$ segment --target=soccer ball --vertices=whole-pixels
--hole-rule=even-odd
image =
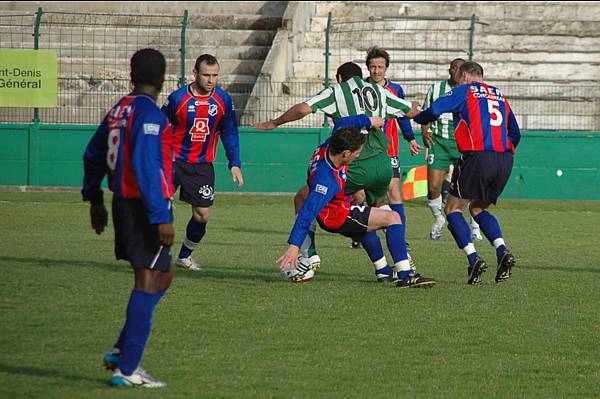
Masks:
[[[304,283],[312,281],[314,277],[315,273],[310,262],[310,259],[301,255],[297,258],[299,262],[297,267],[291,270],[286,270],[282,271],[282,275],[284,279],[293,283]]]

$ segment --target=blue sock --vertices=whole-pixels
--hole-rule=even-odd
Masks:
[[[381,265],[379,269],[376,263],[385,258],[384,252],[382,247],[381,242],[375,231],[372,231],[365,234],[362,239],[362,244],[370,259],[375,265],[376,269],[376,274],[386,274],[391,276],[393,272],[390,266],[386,264],[385,266]]]
[[[500,259],[506,249],[506,247],[504,243],[500,226],[497,220],[493,215],[486,211],[481,211],[478,215],[474,217],[475,221],[480,225],[480,228],[490,243],[496,247],[496,254],[498,259]],[[496,241],[501,238],[502,240]]]
[[[123,338],[126,334],[126,330],[128,326],[127,321],[127,316],[124,325],[116,342],[114,345],[114,347],[119,349],[122,353],[123,343]],[[130,303],[133,295],[133,290],[130,295],[129,301]]]
[[[119,364],[119,368],[124,375],[131,375],[139,365],[151,330],[153,311],[160,299],[160,295],[134,289],[131,295],[127,310],[127,319],[122,341],[122,356]]]
[[[178,256],[180,258],[185,258],[189,257],[196,246],[201,240],[205,234],[206,230],[206,223],[201,223],[197,221],[192,217],[188,223],[186,229],[186,237],[181,247],[180,252]]]
[[[404,224],[395,224],[387,227],[386,232],[386,242],[395,264],[399,262],[408,260],[405,237],[405,228]],[[408,269],[398,271],[398,278],[405,278],[409,276],[412,271]]]
[[[401,218],[402,222],[402,224],[406,225],[406,218],[404,206],[403,204],[391,204],[389,205],[391,209],[399,214]]]
[[[474,248],[471,239],[471,232],[468,224],[464,218],[461,212],[452,212],[447,215],[448,227],[454,238],[459,248],[464,251],[467,252],[468,248]],[[478,254],[474,251],[466,254],[471,266],[474,264]]]

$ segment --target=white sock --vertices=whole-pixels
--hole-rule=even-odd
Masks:
[[[436,222],[441,223],[441,221],[445,219],[444,218],[442,214],[442,197],[440,194],[440,196],[434,199],[428,199],[427,204],[436,220]]]

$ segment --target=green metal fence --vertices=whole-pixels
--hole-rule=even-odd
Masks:
[[[167,95],[190,79],[193,59],[187,52],[197,44],[198,34],[193,30],[186,11],[180,15],[114,14],[45,12],[39,9],[30,13],[13,13],[6,11],[0,12],[0,48],[55,49],[59,58],[58,106],[52,109],[4,108],[0,109],[0,123],[98,124],[106,111],[117,99],[129,90],[129,58],[138,48],[151,47],[161,50],[167,59],[167,78],[159,100],[161,104]],[[219,84],[231,93],[242,125],[246,126],[277,116],[296,103],[312,97],[328,84],[340,62],[353,60],[363,67],[367,49],[374,44],[383,47],[392,55],[392,63],[388,71],[390,79],[402,85],[408,99],[422,102],[429,84],[447,75],[448,61],[458,56],[473,58],[473,43],[477,31],[476,18],[395,18],[373,19],[362,21],[338,19],[329,16],[325,34],[326,46],[324,50],[325,78],[308,81],[256,81],[249,75],[246,80],[233,79],[225,73]],[[496,82],[506,94],[523,129],[573,131],[600,131],[600,85],[508,83]],[[323,125],[323,115],[315,114],[290,125],[294,127],[319,127]]]

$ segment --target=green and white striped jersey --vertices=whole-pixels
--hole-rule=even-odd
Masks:
[[[431,125],[431,129],[434,134],[446,139],[454,139],[453,113],[444,113],[435,121]],[[429,108],[434,101],[452,90],[452,87],[448,79],[434,84],[430,87],[426,95],[423,106],[423,110]]]
[[[360,77],[353,77],[347,81],[332,86],[323,90],[311,99],[305,101],[311,108],[313,112],[321,111],[336,120],[341,117],[365,114],[369,116],[375,116],[386,119],[404,116],[411,111],[411,102],[399,98],[383,87],[363,81]],[[389,142],[384,131],[370,130],[365,145],[358,160],[369,158],[383,152],[387,154]]]

